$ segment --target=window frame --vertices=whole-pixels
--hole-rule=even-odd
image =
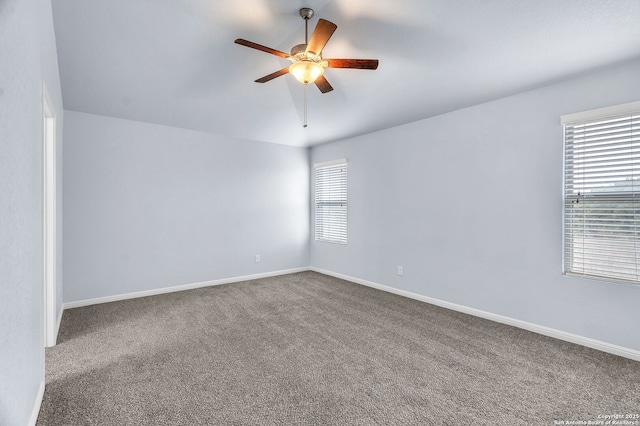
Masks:
[[[345,245],[348,243],[348,162],[346,158],[334,160],[314,164],[314,241]],[[344,169],[336,176],[327,176],[326,179],[330,179],[325,183],[333,187],[319,191],[319,173],[322,171],[328,172],[335,171],[340,168]],[[332,213],[336,214],[336,218],[332,220],[331,217],[325,217]],[[321,195],[320,192],[326,195],[325,199],[320,200]],[[323,222],[322,226],[319,226],[319,221]],[[321,218],[318,216],[324,211]]]
[[[633,206],[632,213],[634,217],[630,220],[633,245],[640,250],[640,218],[636,218],[636,212],[640,212],[640,184],[635,191],[633,181],[640,177],[640,138],[635,133],[637,128],[640,136],[640,101],[560,116],[563,136],[562,219],[562,272],[564,276],[637,285],[640,285],[640,256],[636,255],[631,268],[636,270],[635,278],[623,277],[623,267],[617,267],[603,273],[596,267],[600,253],[625,254],[624,250],[620,251],[616,248],[602,250],[598,248],[598,243],[590,250],[601,250],[587,260],[584,238],[582,245],[582,268],[575,268],[576,256],[571,256],[567,233],[581,229],[585,236],[588,229],[604,232],[610,224],[605,223],[595,228],[590,228],[587,219],[587,214],[592,216],[589,220],[592,226],[603,220],[595,215],[629,215],[625,209],[620,209],[619,204],[629,203]],[[568,160],[568,127],[585,126],[607,126],[601,122],[609,120],[621,119],[626,117],[630,120],[629,128],[630,134],[628,154],[624,154],[623,161],[630,163],[630,167],[629,177],[622,179],[625,173],[619,173],[616,168],[624,167],[616,163],[620,160],[610,153],[611,148],[607,148],[609,133],[605,133],[605,139],[598,142],[586,142],[588,137],[583,136],[583,159],[580,167],[576,167],[575,152],[572,160]],[[568,218],[571,208],[571,202],[582,200],[584,205],[592,204],[588,213],[582,212],[582,228],[576,227],[574,223],[569,224]],[[585,160],[584,153],[589,149],[600,149],[604,147],[597,155],[604,153],[613,165],[601,166],[589,159]],[[590,179],[603,179],[602,188],[618,186],[616,182],[623,182],[631,177],[631,192],[623,184],[619,190],[605,191],[591,181],[592,189],[586,190]],[[573,182],[581,181],[583,192],[568,194],[568,187],[572,184],[567,182],[570,175]],[[612,200],[618,204],[611,204],[615,213],[593,213],[604,206],[606,211],[612,210],[606,204]],[[610,231],[605,237],[616,243],[615,239],[620,237]],[[615,174],[615,178],[606,177],[600,178],[600,174],[606,175]],[[571,148],[575,150],[576,137],[573,137]]]

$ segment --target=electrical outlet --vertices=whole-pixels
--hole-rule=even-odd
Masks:
[[[261,261],[261,256],[259,255],[255,255],[255,263],[260,263]]]
[[[404,268],[402,266],[398,266],[397,269],[397,273],[399,276],[403,276],[404,272]]]

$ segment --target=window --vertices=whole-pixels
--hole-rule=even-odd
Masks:
[[[640,101],[614,107],[563,116],[564,134],[564,273],[592,277],[640,282]]]
[[[346,159],[328,162],[316,164],[315,166],[315,240],[329,242],[347,244],[347,163]]]

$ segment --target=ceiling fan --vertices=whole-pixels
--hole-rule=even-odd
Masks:
[[[296,45],[291,50],[290,54],[242,39],[236,39],[235,43],[281,57],[292,61],[291,65],[275,72],[258,79],[254,82],[264,83],[288,73],[292,74],[297,80],[306,85],[314,83],[323,94],[334,90],[323,74],[325,68],[339,68],[368,69],[373,70],[377,69],[379,60],[375,59],[324,59],[321,54],[324,47],[336,29],[338,25],[320,18],[309,40],[308,35],[308,20],[315,14],[311,8],[300,8],[299,13],[305,22],[305,43]]]

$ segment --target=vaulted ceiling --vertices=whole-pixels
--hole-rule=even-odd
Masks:
[[[65,109],[197,130],[237,138],[301,146],[311,146],[391,127],[539,87],[590,70],[640,56],[640,1],[634,0],[305,0],[53,0],[54,20]],[[321,17],[339,26],[323,51],[323,57],[380,59],[378,70],[327,69],[325,75],[335,90],[322,95],[314,85],[308,87],[308,128],[303,128],[303,85],[288,74],[261,85],[254,80],[289,65],[287,60],[235,44],[235,38],[242,38],[289,53],[292,46],[304,42],[304,23],[297,11],[304,6],[316,10],[309,24],[310,32]]]

